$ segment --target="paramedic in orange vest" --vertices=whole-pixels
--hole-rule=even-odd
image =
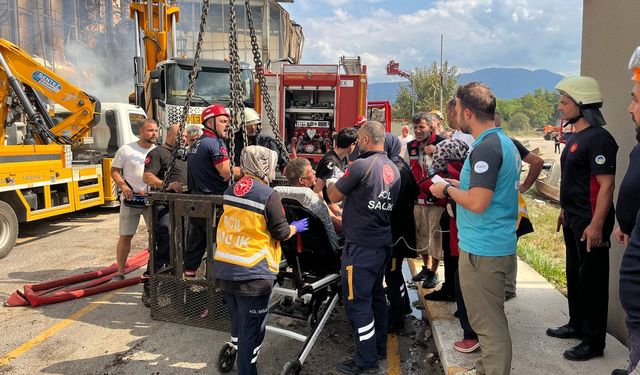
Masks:
[[[289,224],[286,219],[280,195],[268,185],[275,177],[278,155],[275,151],[259,146],[247,146],[242,151],[240,160],[243,177],[224,192],[224,211],[217,228],[217,247],[214,258],[214,272],[217,287],[222,290],[224,299],[231,315],[231,342],[238,350],[237,363],[238,375],[257,374],[257,359],[265,332],[269,298],[278,271],[281,258],[280,242],[308,229],[307,218]]]

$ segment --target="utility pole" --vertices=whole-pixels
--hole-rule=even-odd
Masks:
[[[443,61],[443,34],[441,34],[440,53],[440,112],[444,114],[443,103],[443,92],[444,82]]]

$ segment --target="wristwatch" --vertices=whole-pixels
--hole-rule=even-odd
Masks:
[[[443,190],[443,194],[444,194],[446,198],[451,198],[448,191],[449,188],[452,187],[452,184],[447,183]]]

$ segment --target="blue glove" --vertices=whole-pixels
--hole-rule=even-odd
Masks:
[[[296,228],[296,232],[299,233],[303,232],[307,230],[308,230],[308,218],[303,218],[303,219],[296,221],[294,221],[290,224]]]

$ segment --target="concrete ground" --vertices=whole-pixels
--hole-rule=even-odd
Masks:
[[[560,326],[568,322],[568,308],[566,298],[526,263],[518,259],[517,297],[507,302],[505,306],[511,333],[513,349],[512,374],[525,375],[533,374],[558,375],[564,374],[568,375],[579,374],[609,375],[614,368],[625,368],[628,363],[628,349],[611,335],[607,335],[607,340],[604,357],[598,358],[583,362],[574,362],[565,360],[562,355],[563,351],[570,347],[577,345],[580,341],[572,339],[565,340],[548,337],[545,332],[548,327]],[[427,301],[421,299],[425,305],[445,374],[455,374],[463,370],[473,368],[476,359],[480,356],[479,352],[468,354],[459,353],[451,348],[454,342],[462,339],[462,330],[457,319],[452,316],[456,308],[456,303]],[[444,270],[440,269],[439,275],[444,275]]]
[[[216,363],[218,351],[228,339],[228,333],[151,320],[148,309],[141,304],[141,285],[134,286],[64,303],[37,307],[0,307],[0,374],[186,374],[218,374]],[[24,285],[94,270],[110,265],[114,260],[118,226],[117,210],[92,209],[56,218],[22,225],[17,246],[7,258],[0,260],[0,303],[4,302],[10,294]],[[430,335],[424,335],[429,326],[419,316],[408,316],[408,328],[400,335],[388,335],[389,358],[381,363],[380,374],[444,374],[437,359],[435,343]],[[336,374],[335,364],[348,358],[354,352],[355,340],[342,306],[338,304],[303,367],[302,374]],[[302,347],[299,342],[268,333],[259,358],[260,374],[279,374],[285,362],[294,358]],[[307,323],[272,317],[269,323],[305,333]],[[146,229],[142,223],[138,234],[134,237],[132,253],[136,253],[146,246]]]

